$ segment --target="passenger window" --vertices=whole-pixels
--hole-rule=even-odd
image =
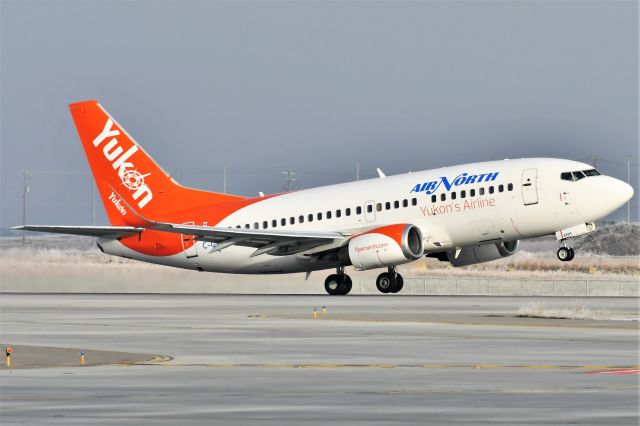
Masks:
[[[501,183],[498,187],[498,191],[500,192],[504,192],[504,187]]]
[[[331,211],[327,211],[326,213],[326,217],[327,219],[331,219],[332,218],[332,214]]]
[[[394,208],[397,209],[398,209],[400,205],[399,201],[395,200],[397,201],[394,201]]]
[[[357,206],[356,209],[356,214],[358,215],[362,214],[362,210],[361,206]]]
[[[408,207],[408,200],[406,199],[405,198],[402,202],[402,206],[404,207]]]
[[[456,192],[454,191],[452,192],[451,193],[451,199],[454,200],[457,198]]]
[[[294,217],[290,217],[289,222],[291,225],[295,224],[295,219]]]
[[[494,193],[494,188],[495,187],[491,186],[489,188],[489,193],[492,194]]]
[[[351,214],[351,210],[350,208],[346,208],[345,210],[345,214],[346,216],[350,216]]]
[[[248,229],[250,229],[250,225],[249,224],[245,224],[245,228]]]
[[[441,195],[441,201],[446,201],[446,195],[447,194],[443,193]]]
[[[285,218],[281,218],[281,226],[286,226],[286,220]]]
[[[485,189],[486,188],[482,187],[480,188],[479,189],[479,195],[482,196],[485,194]]]
[[[412,206],[416,206],[417,204],[417,198],[412,198],[411,201]]]
[[[475,195],[475,189],[470,189],[470,197],[474,197]]]
[[[337,210],[336,211],[336,216],[337,218],[341,217],[341,210],[339,209]]]
[[[376,211],[378,212],[382,211],[382,204],[380,203],[376,203]]]
[[[320,212],[318,213],[317,214],[317,218],[318,220],[322,220],[323,216],[321,212]]]
[[[508,191],[512,191],[513,189],[513,184],[511,183],[510,182],[507,186]]]
[[[236,228],[241,228],[241,225],[237,225]]]
[[[259,223],[257,222],[255,222],[253,228],[255,229],[259,229]]]
[[[385,210],[390,210],[391,208],[391,203],[389,202],[385,202]]]
[[[437,197],[435,194],[431,196],[431,202],[434,203],[437,201]]]
[[[262,229],[267,229],[268,225],[268,221],[263,221],[262,227],[264,228]]]
[[[304,223],[304,217],[305,216],[301,215],[299,217],[299,223]]]
[[[366,206],[367,210],[367,213],[372,213],[373,211],[373,206],[370,204]]]
[[[466,192],[465,190],[461,190],[460,195],[461,198],[466,198]]]
[[[308,214],[308,222],[312,222],[313,220],[313,214]]]
[[[277,227],[277,220],[273,219],[275,220],[272,220],[272,227]]]

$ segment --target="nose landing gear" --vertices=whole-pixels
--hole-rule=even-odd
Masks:
[[[388,267],[388,272],[380,274],[376,280],[376,286],[379,291],[383,293],[398,293],[403,287],[403,277],[399,274],[395,267]]]
[[[344,267],[339,266],[341,267],[337,267],[337,273],[329,276],[325,281],[325,288],[326,292],[330,295],[346,295],[351,291],[352,287],[352,281],[350,277],[344,273]]]

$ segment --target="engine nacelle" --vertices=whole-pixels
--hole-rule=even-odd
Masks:
[[[518,240],[511,242],[503,242],[492,244],[488,244],[471,247],[463,248],[456,259],[454,250],[446,253],[447,260],[455,267],[471,265],[495,260],[513,255],[519,249],[519,241]]]
[[[345,247],[340,250],[339,255],[341,264],[346,265],[352,264],[357,270],[362,270],[399,265],[419,259],[424,254],[423,237],[419,228],[411,224],[396,224],[382,227],[354,236]]]

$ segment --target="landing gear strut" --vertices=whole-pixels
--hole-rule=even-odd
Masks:
[[[574,249],[570,247],[567,247],[566,242],[566,240],[561,240],[562,245],[563,246],[559,248],[557,252],[557,256],[559,260],[564,261],[570,261],[574,259],[575,253]]]
[[[340,266],[337,269],[337,273],[329,276],[325,281],[325,289],[329,295],[346,295],[351,291],[352,287],[352,281],[350,277],[344,273],[344,267]]]
[[[398,293],[403,287],[403,277],[399,274],[394,266],[388,268],[388,272],[379,275],[376,281],[376,286],[379,291],[383,293]]]

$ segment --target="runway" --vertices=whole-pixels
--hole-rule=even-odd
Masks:
[[[34,423],[51,424],[284,424],[540,424],[638,424],[638,343],[638,321],[576,320],[517,318],[518,308],[534,300],[554,308],[582,303],[591,310],[604,310],[614,318],[638,313],[638,299],[439,297],[164,295],[80,295],[4,294],[0,296],[1,342],[5,344],[62,348],[60,365],[83,349],[91,362],[95,351],[142,355],[102,361],[100,366],[11,369],[0,371],[2,424]],[[16,350],[12,358],[17,362],[21,351]]]

